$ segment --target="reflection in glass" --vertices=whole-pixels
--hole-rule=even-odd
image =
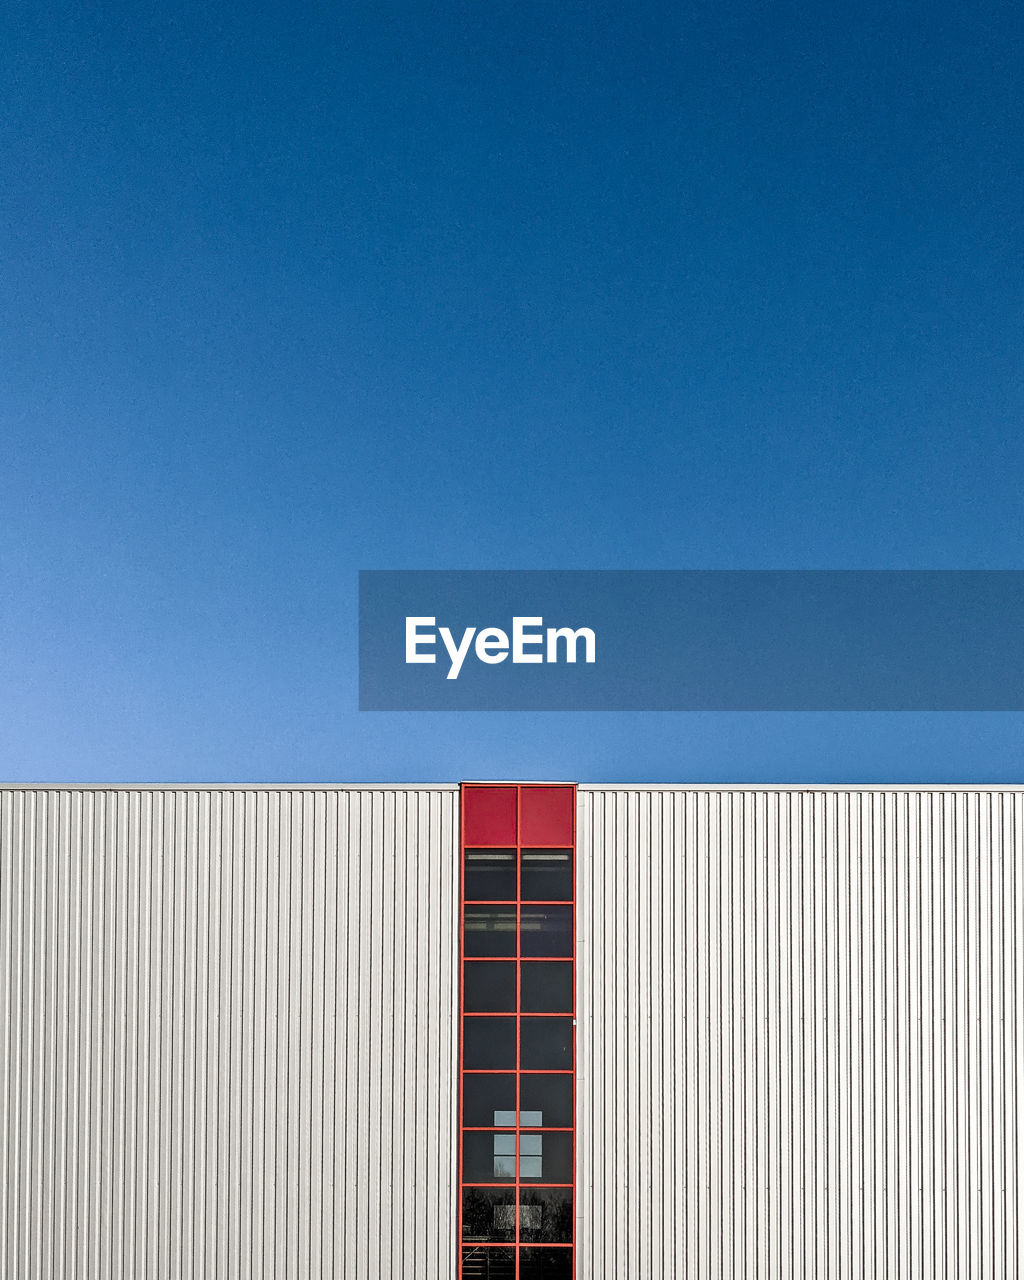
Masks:
[[[471,957],[516,956],[516,907],[494,907],[478,906],[464,908],[464,954]]]
[[[540,1206],[530,1205],[520,1205],[520,1227],[524,1239],[527,1238],[526,1233],[539,1231],[542,1223],[542,1210]],[[528,1238],[538,1238],[534,1235]]]
[[[511,1188],[492,1188],[470,1187],[463,1190],[462,1219],[463,1242],[515,1240],[515,1191]]]
[[[573,1280],[573,1250],[569,1248],[550,1247],[523,1248],[520,1252],[519,1280]]]
[[[516,880],[515,849],[491,850],[467,849],[465,857],[464,901],[510,901],[516,898]]]
[[[547,1183],[571,1183],[573,1172],[573,1136],[571,1132],[547,1130],[543,1134],[543,1181]]]
[[[463,1109],[462,1124],[467,1127],[501,1127],[501,1123],[495,1120],[495,1114],[499,1112],[514,1116],[516,1101],[516,1077],[511,1074],[489,1074],[481,1075],[465,1074],[463,1078]],[[508,1127],[514,1127],[513,1119]]]
[[[495,1178],[515,1178],[515,1157],[516,1135],[512,1134],[495,1134],[493,1138],[493,1173]]]
[[[521,878],[520,896],[523,901],[572,901],[573,895],[571,849],[537,849],[521,851]]]
[[[573,910],[571,906],[546,906],[521,907],[521,952],[523,956],[551,957],[572,956],[572,924]]]
[[[492,1131],[481,1131],[465,1130],[463,1134],[463,1183],[486,1183],[515,1180],[515,1134],[496,1134]],[[496,1153],[495,1144],[500,1138],[505,1146],[511,1141],[513,1151]]]
[[[536,1242],[572,1243],[573,1207],[572,1190],[568,1188],[551,1188],[538,1187],[520,1191],[520,1238],[525,1241]]]
[[[543,1134],[537,1134],[520,1134],[520,1178],[543,1178]]]
[[[463,1275],[467,1277],[471,1276],[476,1280],[515,1280],[515,1250],[490,1247],[469,1247],[462,1250]],[[545,1272],[537,1272],[532,1280],[544,1280]]]

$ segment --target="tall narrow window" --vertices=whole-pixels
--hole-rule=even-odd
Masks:
[[[459,1190],[459,1277],[463,1280],[568,1280],[574,1276],[575,1052],[575,786],[567,784],[463,784],[461,799]]]

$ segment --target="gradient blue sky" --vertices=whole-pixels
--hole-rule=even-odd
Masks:
[[[1024,11],[1012,4],[508,3],[475,4],[8,6],[0,20],[3,71],[0,476],[0,778],[13,781],[435,780],[503,776],[669,781],[1022,781],[1022,715],[357,714],[355,576],[359,568],[1023,567]]]

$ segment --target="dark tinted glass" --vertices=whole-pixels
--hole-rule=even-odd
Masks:
[[[463,1275],[478,1280],[514,1280],[515,1272],[515,1250],[501,1248],[469,1247],[462,1250]]]
[[[520,1077],[520,1105],[524,1118],[520,1123],[532,1123],[559,1128],[571,1128],[574,1120],[573,1114],[572,1077],[567,1075],[526,1074]]]
[[[522,900],[539,901],[572,901],[573,895],[571,851],[566,849],[538,849],[521,851],[521,876],[520,895]]]
[[[546,1013],[551,1012],[571,1012],[573,1008],[573,967],[571,962],[551,962],[536,961],[521,964],[521,1011],[526,1012]]]
[[[505,901],[514,900],[516,896],[516,881],[515,850],[481,850],[467,849],[465,854],[464,875],[464,897],[466,901],[478,900],[485,901]]]
[[[477,1241],[515,1241],[515,1189],[470,1187],[463,1190],[462,1238],[464,1242]],[[551,1239],[555,1237],[544,1236],[538,1238]]]
[[[572,1019],[556,1017],[535,1018],[523,1017],[521,1021],[520,1054],[520,1064],[523,1069],[550,1070],[570,1070],[572,1066]]]
[[[570,1132],[546,1130],[520,1134],[521,1147],[529,1146],[529,1153],[525,1149],[520,1158],[520,1179],[538,1183],[572,1183],[572,1136]]]
[[[508,1134],[490,1131],[463,1131],[463,1180],[468,1183],[493,1182],[514,1182],[515,1168],[515,1154],[505,1154],[502,1148],[515,1145],[515,1133]],[[495,1154],[496,1138],[499,1154]]]
[[[516,975],[514,962],[481,960],[464,964],[463,1007],[466,1012],[516,1012]]]
[[[469,956],[516,956],[516,909],[512,907],[480,907],[464,908],[464,955]]]
[[[520,1251],[520,1280],[574,1280],[573,1271],[573,1250],[569,1248],[525,1248]]]
[[[521,954],[525,956],[549,957],[572,956],[572,906],[524,906],[521,910]]]
[[[520,1240],[535,1242],[572,1243],[573,1211],[572,1190],[568,1188],[538,1188],[520,1191]]]
[[[463,1022],[463,1070],[486,1070],[516,1068],[515,1018],[479,1017],[464,1017]]]
[[[493,1126],[504,1123],[513,1124],[516,1106],[516,1079],[514,1075],[476,1075],[468,1074],[463,1077],[463,1125],[468,1127]],[[497,1112],[499,1120],[494,1119]]]

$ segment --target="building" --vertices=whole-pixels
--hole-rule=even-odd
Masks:
[[[334,1277],[399,1280],[736,1277],[1006,1277],[1024,1274],[1020,1161],[1024,1086],[1024,789],[1009,787],[697,787],[482,783],[438,786],[7,786],[0,789],[0,1275],[7,1277]]]

